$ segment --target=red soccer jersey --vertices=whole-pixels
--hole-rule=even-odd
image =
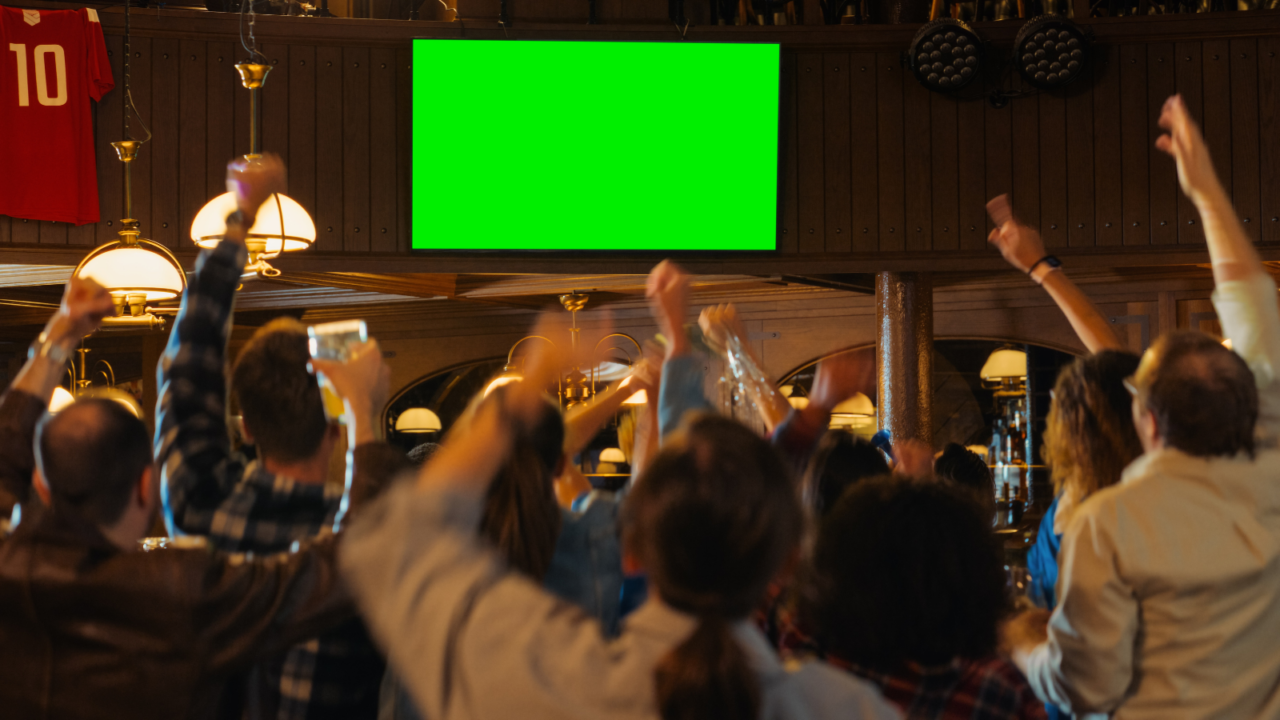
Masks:
[[[90,100],[99,101],[114,85],[102,31],[93,9],[45,11],[0,7],[0,214],[23,218],[83,224],[99,221],[99,210],[94,142]]]

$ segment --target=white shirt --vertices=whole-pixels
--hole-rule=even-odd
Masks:
[[[1098,491],[1079,506],[1064,535],[1060,557],[1059,604],[1049,624],[1049,642],[1015,658],[1040,697],[1079,712],[1114,712],[1115,718],[1280,718],[1280,449],[1260,446],[1256,459],[1198,458],[1170,448],[1147,453],[1128,467],[1118,485]],[[1220,285],[1213,298],[1232,344],[1255,372],[1260,392],[1259,435],[1275,437],[1280,425],[1280,322],[1275,283],[1266,275]]]
[[[348,530],[339,554],[343,573],[372,634],[424,716],[439,720],[514,718],[537,720],[658,720],[653,673],[658,660],[692,633],[697,620],[652,599],[625,620],[620,637],[607,640],[595,620],[509,569],[477,537],[481,505],[480,498],[445,492],[422,493],[406,482],[367,508]],[[733,628],[756,673],[761,689],[761,720],[886,720],[900,716],[869,683],[818,662],[784,666],[759,630],[744,621]]]

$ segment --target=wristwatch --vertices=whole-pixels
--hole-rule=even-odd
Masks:
[[[46,330],[41,332],[29,349],[28,356],[29,360],[39,357],[47,357],[55,363],[65,363],[70,357],[73,351],[61,345],[49,337],[49,332]]]
[[[1044,279],[1048,274],[1061,269],[1062,265],[1061,261],[1055,256],[1051,255],[1047,255],[1032,265],[1028,272],[1028,274],[1037,285],[1041,285]]]

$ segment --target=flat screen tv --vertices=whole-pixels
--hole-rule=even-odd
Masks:
[[[414,40],[413,53],[412,248],[424,250],[663,251],[775,250],[777,233],[779,46],[766,44]]]

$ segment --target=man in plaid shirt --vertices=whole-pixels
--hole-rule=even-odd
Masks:
[[[226,417],[226,352],[235,295],[248,256],[243,244],[226,240],[201,256],[158,370],[159,400],[154,453],[161,468],[165,519],[171,534],[203,535],[220,551],[262,554],[288,551],[296,543],[333,530],[342,517],[343,488],[325,485],[329,461],[340,430],[326,419],[316,378],[309,373],[306,331],[296,322],[272,323],[259,330],[242,353],[234,369],[233,386],[242,411],[246,434],[256,442],[260,459],[250,462],[231,447]],[[291,649],[286,656],[256,668],[245,685],[247,717],[290,719],[375,717],[383,663],[358,619]],[[252,216],[229,217],[227,237],[253,226]],[[255,198],[240,207],[260,207]]]

